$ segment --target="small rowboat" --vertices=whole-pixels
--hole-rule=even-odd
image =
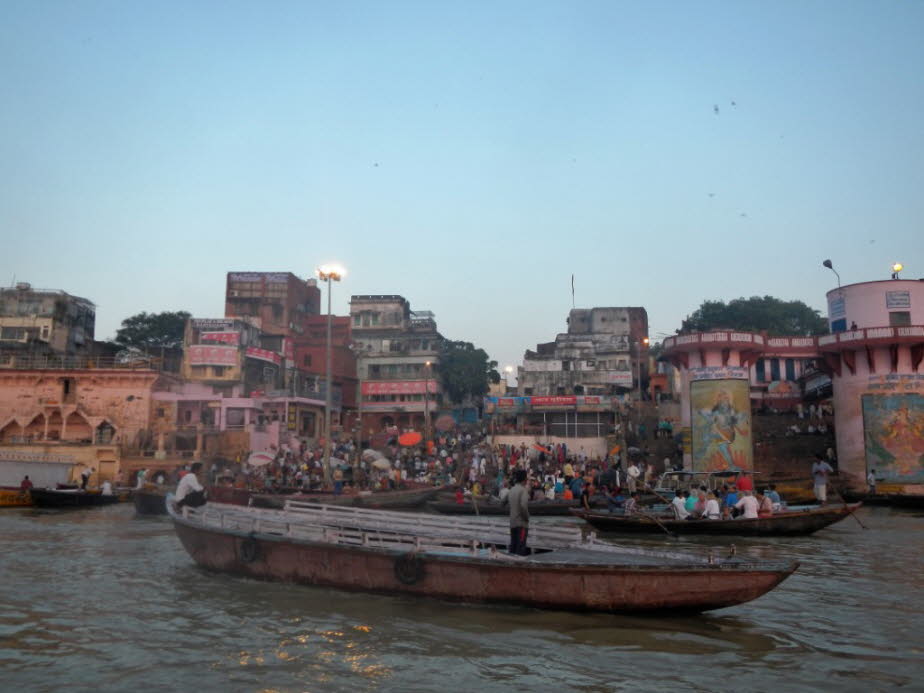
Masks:
[[[119,503],[121,498],[116,494],[104,495],[97,491],[42,489],[33,488],[30,493],[35,505],[39,507],[51,508],[60,507],[94,507]]]
[[[133,491],[132,497],[137,515],[167,515],[166,500],[167,493],[166,489],[149,488],[140,488]]]
[[[30,491],[23,491],[18,487],[0,487],[0,507],[26,507],[34,505],[29,492]]]
[[[846,518],[860,507],[861,503],[832,506],[815,506],[791,509],[768,517],[749,519],[740,518],[713,520],[700,519],[694,520],[679,520],[671,516],[644,514],[626,516],[618,513],[573,510],[572,514],[583,519],[596,528],[605,531],[625,533],[663,533],[666,529],[673,533],[684,534],[756,536],[808,535]]]
[[[696,612],[727,607],[755,599],[775,587],[798,567],[794,562],[744,561],[619,547],[582,534],[579,528],[548,526],[530,528],[529,542],[533,552],[528,556],[511,555],[504,550],[509,537],[509,523],[504,519],[451,517],[288,502],[283,511],[209,503],[199,508],[177,508],[170,497],[167,507],[181,543],[196,563],[204,568],[243,576],[368,592],[405,594],[466,602],[514,604],[553,609],[612,612]]]

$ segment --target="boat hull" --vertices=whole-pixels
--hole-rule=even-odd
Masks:
[[[798,567],[793,563],[777,569],[765,568],[747,570],[707,565],[673,568],[654,566],[575,565],[570,562],[539,564],[530,561],[514,562],[413,553],[414,568],[411,581],[399,578],[401,561],[407,561],[409,554],[386,549],[355,547],[262,535],[244,534],[195,525],[173,515],[177,535],[194,561],[203,568],[249,577],[367,592],[416,595],[462,602],[511,604],[566,610],[616,612],[704,611],[732,606],[755,599],[776,586]]]
[[[132,497],[137,515],[167,515],[166,500],[166,492],[144,489],[136,489],[133,493]]]
[[[113,504],[120,502],[119,495],[103,495],[97,492],[75,491],[62,491],[47,489],[38,489],[32,488],[31,496],[36,506],[48,508],[75,507],[95,507]]]
[[[14,487],[0,487],[0,507],[28,507],[34,505],[30,493]]]
[[[467,500],[464,504],[453,501],[432,501],[427,503],[427,509],[433,512],[455,515],[508,515],[510,511],[509,505],[496,502],[483,502],[473,503]],[[555,501],[547,501],[549,502],[529,503],[529,516],[569,516],[572,508],[579,508],[579,503],[572,501],[563,502]]]
[[[861,506],[857,503],[843,506],[830,506],[812,510],[783,513],[768,518],[717,520],[679,520],[649,516],[634,516],[630,517],[602,512],[573,511],[574,515],[580,517],[596,528],[605,531],[625,533],[664,533],[666,529],[673,533],[680,534],[743,536],[787,536],[808,535],[844,519]]]

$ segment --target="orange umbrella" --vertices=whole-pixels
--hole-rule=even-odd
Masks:
[[[548,453],[549,451],[547,447],[537,444],[533,444],[532,447],[536,450],[542,452]]]
[[[420,443],[422,439],[422,435],[417,432],[409,432],[401,435],[398,439],[399,444],[406,447],[414,446]]]

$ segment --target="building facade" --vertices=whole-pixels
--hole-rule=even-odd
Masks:
[[[647,312],[641,307],[573,309],[568,316],[568,331],[557,335],[555,341],[537,345],[536,350],[527,350],[522,364],[518,369],[518,395],[524,396],[611,395],[639,389],[639,385],[647,380],[648,364],[648,331]]]
[[[438,331],[434,315],[428,311],[412,311],[409,303],[404,297],[396,295],[359,295],[351,297],[350,314],[354,348],[357,360],[357,375],[360,386],[358,408],[360,412],[363,439],[387,426],[424,429],[430,416],[436,411],[441,388],[435,374],[438,365],[439,351],[443,338]]]
[[[0,289],[0,363],[11,362],[18,355],[45,356],[49,355],[72,356],[90,353],[94,339],[95,323],[95,305],[88,300],[57,290],[33,289],[29,283],[19,283],[15,287]]]

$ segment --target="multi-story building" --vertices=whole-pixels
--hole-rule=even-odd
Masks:
[[[93,342],[95,325],[95,306],[89,300],[71,295],[59,290],[33,289],[30,284],[22,282],[11,288],[0,289],[0,351],[5,352],[0,359],[0,365],[11,362],[17,355],[45,356],[50,355],[72,356],[90,353]]]
[[[291,338],[304,332],[306,317],[320,315],[320,292],[315,279],[302,280],[290,272],[228,272],[227,277],[225,311],[225,317],[241,319],[258,328],[264,335],[280,337],[278,352],[282,350],[281,337]]]
[[[535,350],[526,350],[523,365],[518,368],[518,393],[522,396],[605,395],[617,394],[636,389],[647,379],[648,345],[647,313],[643,307],[608,307],[604,308],[578,309],[570,311],[567,332],[557,335],[554,342],[539,344]]]
[[[440,345],[444,339],[439,333],[432,311],[412,311],[409,303],[404,297],[396,295],[361,295],[351,297],[350,310],[353,344],[357,359],[357,374],[360,384],[360,400],[358,406],[361,413],[363,437],[384,427],[393,425],[423,430],[429,416],[436,411],[440,388],[435,375]]]

